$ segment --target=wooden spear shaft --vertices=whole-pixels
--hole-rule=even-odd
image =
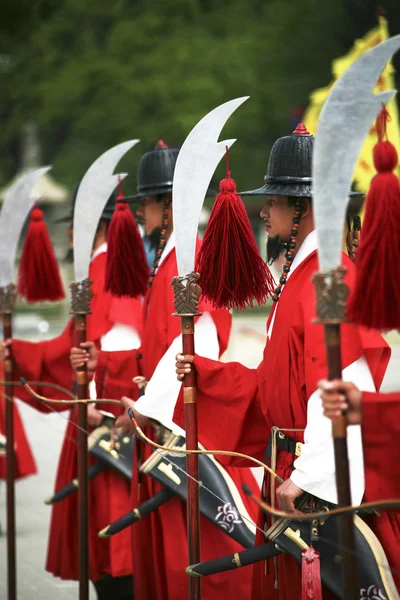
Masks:
[[[316,310],[318,317],[316,323],[323,324],[327,354],[328,380],[342,379],[342,368],[340,330],[341,323],[345,321],[346,315],[346,301],[350,290],[344,280],[347,271],[342,265],[325,273],[318,273],[313,277],[316,290]],[[344,600],[354,600],[357,596],[357,579],[353,515],[351,513],[338,516],[340,547],[342,562],[342,578],[344,593]],[[339,420],[332,423],[338,506],[351,506],[351,493],[347,441],[347,421],[344,414]]]
[[[188,546],[189,564],[197,564],[200,560],[200,518],[198,478],[199,480],[198,455],[186,455],[186,468],[188,473],[187,482],[187,512]],[[191,450],[198,450],[198,438],[196,392],[196,380],[193,368],[190,374],[185,375],[183,384],[184,404],[184,412],[186,435],[186,449]],[[194,316],[190,315],[180,316],[183,346],[183,354],[195,355],[194,337]],[[189,600],[201,600],[201,578],[195,577],[189,577]]]
[[[339,506],[351,506],[350,474],[348,457],[347,436],[347,423],[346,418],[343,414],[340,420],[332,422],[332,428],[334,447],[337,493]],[[342,560],[342,577],[345,596],[345,600],[352,600],[357,597],[357,586],[354,531],[353,513],[338,516]],[[342,379],[342,369],[340,335],[340,323],[324,324],[325,341],[327,352],[328,380]]]
[[[14,434],[14,422],[13,389],[12,385],[5,388],[5,394],[11,398],[5,400],[6,405],[5,412],[6,452],[6,476],[7,498],[7,556],[8,600],[16,600],[16,541],[15,518],[15,476],[16,468]],[[12,356],[12,350],[10,346],[9,351],[9,356],[4,361],[5,378],[6,382],[10,382],[14,381],[14,364]],[[3,322],[4,340],[8,339],[12,339],[12,313],[3,313]]]
[[[79,508],[78,512],[79,534],[79,600],[89,600],[89,499],[88,476],[88,465],[87,406],[85,402],[78,405],[78,475],[79,487],[78,492],[79,496],[78,503]],[[86,363],[77,369],[77,393],[78,399],[84,399],[88,397],[88,391],[87,372]],[[75,314],[76,334],[76,343],[78,348],[86,339],[86,314]]]

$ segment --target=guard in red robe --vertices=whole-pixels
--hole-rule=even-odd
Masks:
[[[117,540],[103,540],[98,537],[98,531],[130,509],[130,484],[123,477],[110,469],[105,469],[90,482],[89,497],[90,531],[89,575],[95,586],[100,600],[111,598],[118,592],[124,600],[132,598],[132,566],[130,536],[122,534]],[[112,195],[103,212],[95,238],[89,273],[92,284],[91,314],[87,315],[87,339],[94,342],[95,347],[100,348],[101,339],[118,336],[118,327],[129,327],[136,332],[137,338],[141,330],[142,300],[118,299],[103,291],[104,285],[107,246],[106,241],[107,231],[115,206],[115,195]],[[35,343],[12,339],[13,354],[15,362],[16,376],[29,380],[55,383],[72,390],[74,375],[70,360],[71,348],[76,344],[74,319],[71,319],[60,336],[51,340]],[[78,580],[78,494],[73,494],[61,502],[53,505],[52,512],[46,569],[60,579]],[[77,406],[71,410],[59,461],[54,490],[62,488],[77,477]],[[32,397],[22,388],[18,388],[18,397],[40,411],[48,413],[54,410],[65,410],[65,406],[41,403]],[[62,392],[44,386],[38,392],[45,396],[58,399],[66,397]],[[88,411],[89,424],[98,425],[103,417],[91,406]],[[105,409],[117,417],[124,411],[116,405],[106,405]],[[98,392],[104,397],[104,382],[100,380]],[[71,213],[65,220],[72,223]]]
[[[16,462],[16,479],[20,479],[35,474],[37,470],[35,462],[28,439],[26,435],[23,423],[16,403],[14,403],[14,427]],[[4,451],[0,451],[0,480],[6,480],[6,466],[5,443],[5,404],[8,400],[2,396],[0,399],[0,444]],[[4,374],[3,363],[0,361],[0,378],[4,381]]]
[[[288,511],[294,510],[294,500],[304,492],[337,504],[334,457],[330,421],[323,416],[318,383],[327,373],[323,326],[313,322],[316,318],[316,299],[312,277],[318,271],[317,248],[311,205],[311,173],[313,138],[301,124],[293,135],[278,139],[272,148],[264,187],[246,194],[267,196],[261,214],[268,236],[267,254],[270,263],[284,252],[286,260],[274,297],[274,305],[267,324],[267,340],[263,360],[257,370],[247,369],[239,363],[221,364],[196,355],[194,360],[197,376],[199,429],[205,433],[204,445],[242,452],[263,460],[270,437],[271,467],[285,482],[279,486],[266,475],[262,492],[268,502]],[[341,328],[343,376],[367,391],[379,390],[391,351],[379,334],[344,323]],[[302,589],[301,568],[290,555],[281,555],[276,559],[254,564],[253,571],[252,599],[298,600]],[[386,552],[395,577],[400,568],[397,516],[385,514],[369,523],[377,534]],[[361,430],[356,424],[348,429],[348,437],[353,503],[361,502],[364,494],[364,481]],[[177,356],[177,375],[181,380],[194,359],[190,356]],[[341,261],[348,271],[346,281],[352,291],[355,275],[354,265],[344,254]],[[183,403],[179,399],[173,419],[180,425],[183,421]],[[323,589],[323,599],[333,598],[329,590]],[[264,529],[264,515],[260,513],[258,525]],[[264,538],[257,532],[259,544]],[[213,420],[207,419],[212,411]]]
[[[170,284],[177,271],[174,236],[171,212],[171,194],[173,175],[178,150],[170,149],[159,143],[158,147],[141,158],[138,174],[138,193],[136,197],[139,201],[138,217],[142,219],[147,234],[156,242],[157,250],[148,290],[144,302],[144,323],[142,343],[138,356],[110,352],[109,359],[123,366],[121,372],[135,373],[135,363],[139,365],[140,373],[148,383],[144,394],[136,403],[139,412],[159,422],[168,429],[177,429],[171,418],[180,386],[174,375],[175,352],[181,347],[180,320],[174,316],[173,291]],[[188,596],[188,579],[184,569],[188,563],[186,504],[175,497],[132,527],[133,563],[135,597],[144,600],[180,600]],[[231,326],[231,315],[226,311],[215,311],[206,302],[201,302],[199,309],[203,314],[196,322],[196,346],[216,359],[226,350]],[[205,579],[202,586],[202,597],[206,600],[231,597],[249,597],[251,581],[247,572],[238,572],[233,575],[222,574]],[[221,554],[240,551],[241,547],[209,521],[201,516],[201,552],[204,559],[215,558]],[[133,472],[132,493],[132,505],[136,506],[160,491],[162,487],[148,475],[142,475],[140,482],[136,467]],[[229,472],[240,493],[242,482],[255,489],[259,489],[250,470],[230,468]],[[153,449],[141,443],[143,463],[152,454]],[[251,518],[255,517],[254,507],[244,498],[244,503]],[[154,428],[147,424],[146,434],[155,439]]]

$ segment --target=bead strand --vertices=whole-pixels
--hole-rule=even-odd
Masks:
[[[156,257],[151,272],[148,282],[148,288],[151,287],[157,270],[159,265],[160,260],[166,244],[166,235],[168,224],[168,214],[169,202],[167,199],[164,204],[163,216],[163,220],[161,233],[160,240],[156,253]]]
[[[299,198],[295,205],[295,209],[293,221],[293,226],[289,243],[285,244],[287,249],[285,255],[286,261],[283,267],[283,271],[278,284],[274,291],[274,294],[271,299],[275,302],[277,302],[282,291],[283,286],[286,284],[287,278],[290,271],[293,259],[293,253],[296,247],[296,237],[298,232],[298,228],[300,223],[301,207],[301,202]]]

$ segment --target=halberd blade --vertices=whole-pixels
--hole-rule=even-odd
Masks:
[[[230,147],[236,140],[217,141],[220,134],[226,122],[236,109],[249,98],[246,96],[226,102],[213,110],[200,120],[187,137],[179,152],[175,168],[173,182],[173,202],[172,202],[178,272],[181,277],[194,271],[196,237],[200,216],[205,196],[216,167],[225,153],[225,146]]]
[[[103,210],[111,194],[118,183],[118,176],[122,182],[127,174],[113,175],[113,171],[126,152],[136,145],[140,141],[136,139],[116,145],[104,153],[93,163],[85,174],[79,186],[74,212],[73,229],[75,282],[82,281],[88,277],[89,268],[94,238]]]
[[[51,169],[51,166],[46,166],[32,171],[18,179],[9,190],[4,201],[0,216],[0,287],[5,287],[14,281],[14,266],[18,243],[24,224],[37,198],[31,196],[31,192],[40,178]]]
[[[313,158],[313,208],[318,240],[320,271],[327,272],[340,265],[343,233],[348,196],[356,163],[365,138],[383,103],[387,103],[396,91],[389,91],[376,95],[372,94],[378,78],[391,56],[400,48],[400,34],[385,41],[368,51],[355,61],[335,84],[321,112],[317,128]]]

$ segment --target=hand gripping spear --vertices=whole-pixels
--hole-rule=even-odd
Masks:
[[[197,124],[186,139],[178,155],[173,180],[173,218],[176,241],[176,252],[178,275],[172,282],[174,289],[176,315],[181,319],[183,354],[194,354],[194,317],[199,316],[198,304],[202,289],[196,284],[200,274],[194,273],[195,250],[198,225],[203,202],[212,176],[218,163],[225,154],[226,146],[230,147],[236,140],[217,142],[223,127],[230,116],[248,97],[242,97],[223,104],[212,111]],[[198,455],[187,455],[187,520],[189,564],[200,562],[200,523],[198,477]],[[184,377],[184,412],[186,436],[186,447],[190,450],[198,450],[198,444],[195,375],[192,373]],[[197,600],[201,598],[200,578],[189,578],[189,600]]]
[[[122,180],[127,174],[112,175],[117,164],[128,150],[132,148],[140,140],[131,140],[118,145],[110,149],[103,154],[93,163],[84,176],[79,186],[74,212],[73,231],[74,262],[75,280],[71,285],[71,312],[75,315],[76,337],[77,346],[86,341],[86,317],[90,312],[90,304],[92,293],[90,288],[91,282],[88,275],[94,237],[105,205],[118,182],[118,177]],[[88,457],[87,434],[87,406],[84,402],[78,405],[78,462],[79,498],[78,502],[79,510],[79,600],[89,600],[89,525],[88,502]],[[77,391],[79,399],[88,398],[88,386],[86,364],[77,371]]]
[[[35,198],[30,197],[31,191],[38,181],[51,167],[43,167],[27,174],[17,181],[7,193],[0,216],[0,312],[2,316],[4,339],[12,339],[12,315],[15,307],[17,292],[16,287],[13,282],[14,276],[14,266],[19,238],[26,219],[35,202]],[[6,401],[5,419],[6,445],[6,474],[7,496],[7,544],[8,574],[8,600],[16,600],[16,556],[15,533],[15,488],[14,415],[12,401]],[[13,373],[14,368],[11,348],[10,354],[4,361],[5,378],[8,383],[14,380]],[[12,399],[13,393],[13,387],[8,387],[7,393]]]
[[[400,36],[396,36],[373,48],[358,59],[337,82],[323,108],[318,124],[313,157],[313,209],[318,241],[320,272],[315,276],[318,322],[324,324],[329,379],[341,378],[342,373],[340,339],[340,325],[345,319],[348,288],[344,281],[345,270],[341,265],[342,239],[348,195],[354,169],[365,138],[383,103],[387,103],[395,92],[391,91],[374,96],[373,92],[377,79],[390,58],[400,47]],[[346,430],[347,426],[346,415],[332,423],[334,443],[338,506],[351,505]],[[357,597],[354,546],[353,515],[340,516],[340,535],[342,550],[346,553],[342,573],[346,600],[352,600]]]

